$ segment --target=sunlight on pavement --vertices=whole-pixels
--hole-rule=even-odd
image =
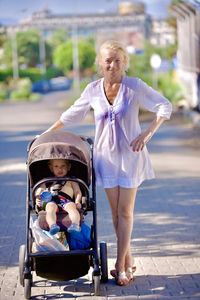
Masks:
[[[24,163],[14,163],[16,164],[12,164],[4,166],[0,166],[0,174],[5,173],[14,172],[12,171],[17,172],[26,172],[27,168],[26,169],[26,164]]]

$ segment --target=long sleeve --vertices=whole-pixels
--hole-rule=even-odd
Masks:
[[[172,104],[166,98],[149,86],[144,82],[141,80],[139,80],[139,88],[138,86],[139,92],[139,96],[140,94],[139,101],[141,106],[150,111],[156,113],[157,116],[160,116],[165,118],[168,119],[170,118],[172,111]]]
[[[66,126],[72,125],[73,124],[77,122],[81,122],[85,117],[90,108],[90,99],[89,86],[91,85],[88,85],[85,89],[81,95],[79,99],[77,99],[71,107],[61,114],[60,121]]]

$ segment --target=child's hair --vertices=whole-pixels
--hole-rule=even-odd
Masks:
[[[107,40],[101,45],[97,54],[95,62],[97,66],[98,70],[98,71],[101,75],[101,67],[100,63],[101,59],[101,53],[103,49],[109,49],[119,51],[121,51],[123,55],[124,59],[124,73],[128,70],[129,66],[129,56],[127,51],[124,45],[118,41],[116,40]]]
[[[52,159],[48,160],[48,164],[49,166],[53,164],[51,163],[56,160],[60,160],[65,161],[66,165],[71,166],[71,164],[69,160],[65,159],[64,159],[54,158],[56,159]]]

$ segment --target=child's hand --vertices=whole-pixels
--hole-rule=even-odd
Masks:
[[[36,199],[36,205],[39,207],[41,207],[42,203],[41,199],[38,197]]]
[[[81,210],[81,206],[82,207],[80,202],[76,202],[76,206],[78,210]]]

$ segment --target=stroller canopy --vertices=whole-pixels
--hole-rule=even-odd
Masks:
[[[65,159],[69,160],[71,164],[71,168],[69,174],[66,176],[74,176],[78,178],[83,180],[88,186],[90,182],[91,168],[90,148],[88,144],[80,137],[70,132],[56,131],[52,131],[41,135],[32,143],[29,150],[27,164],[29,172],[29,175],[31,186],[35,185],[38,181],[44,178],[53,176],[49,169],[47,162],[52,159]]]

